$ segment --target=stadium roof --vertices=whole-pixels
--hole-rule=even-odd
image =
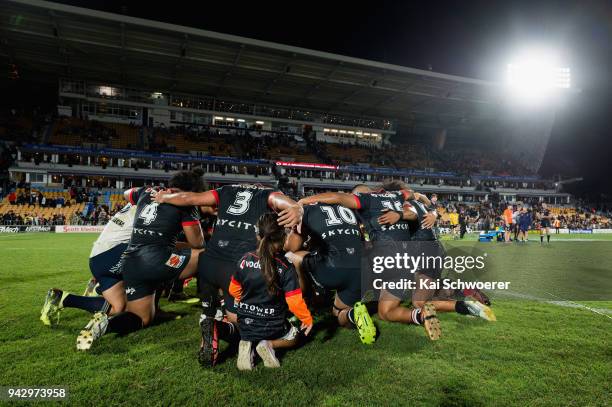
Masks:
[[[350,115],[395,120],[400,122],[450,128],[471,127],[498,118],[499,92],[496,84],[488,82],[322,52],[176,25],[37,0],[1,0],[1,57],[17,65],[22,76],[36,75],[91,80],[155,90],[216,96],[229,100],[270,104]]]

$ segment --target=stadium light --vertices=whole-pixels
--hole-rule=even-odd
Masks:
[[[571,75],[570,68],[564,67],[560,67],[556,56],[550,52],[542,51],[528,51],[520,55],[508,64],[506,75],[506,85],[512,97],[520,102],[535,103],[548,99],[557,91],[561,89],[567,89],[571,87]]]

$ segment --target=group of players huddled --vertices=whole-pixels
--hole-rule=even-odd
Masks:
[[[91,312],[93,317],[77,337],[77,350],[86,350],[108,333],[125,335],[151,325],[157,309],[156,291],[174,282],[196,277],[202,308],[199,324],[201,336],[198,358],[202,366],[212,367],[219,361],[219,340],[238,345],[237,367],[241,370],[252,370],[256,352],[266,367],[280,367],[274,349],[295,347],[313,328],[312,305],[324,293],[334,293],[332,312],[341,327],[356,328],[362,343],[373,344],[378,333],[369,313],[377,313],[381,320],[423,326],[429,339],[438,340],[441,332],[437,312],[452,312],[495,320],[489,299],[481,291],[460,292],[441,297],[435,290],[415,290],[411,295],[411,307],[404,307],[400,293],[382,291],[376,302],[364,299],[362,287],[362,262],[364,242],[383,242],[430,241],[441,246],[433,229],[437,218],[435,208],[426,196],[410,190],[403,182],[389,181],[376,190],[360,184],[350,193],[331,192],[307,197],[297,202],[275,189],[258,185],[228,185],[207,191],[200,170],[178,172],[170,180],[167,189],[151,187],[132,188],[124,193],[128,204],[110,220],[93,246],[90,256],[90,270],[98,285],[96,290],[102,296],[79,296],[54,288],[47,293],[41,316],[44,325],[57,325],[62,308],[78,308]],[[205,242],[200,219],[202,213],[216,214],[212,236]],[[417,278],[425,280],[439,278],[435,273],[416,272]],[[302,323],[299,328],[289,321],[290,312]]]

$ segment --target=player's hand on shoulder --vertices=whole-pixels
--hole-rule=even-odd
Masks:
[[[430,212],[425,215],[423,220],[421,224],[422,228],[427,229],[431,229],[435,224],[437,220],[437,213],[433,212]]]
[[[378,223],[382,225],[392,225],[398,222],[401,218],[402,217],[398,212],[389,210],[390,209],[384,209],[380,212],[384,212],[384,214],[378,217]]]
[[[173,193],[170,189],[167,189],[163,190],[158,190],[160,191],[153,190],[151,193],[151,197],[154,202],[161,203],[165,203],[165,199],[168,194],[169,196],[172,192]]]
[[[301,204],[297,203],[290,206],[279,212],[278,221],[278,225],[284,226],[288,228],[292,228],[298,225],[301,221],[304,210]]]

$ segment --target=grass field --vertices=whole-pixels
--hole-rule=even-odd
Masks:
[[[612,301],[593,301],[588,295],[611,299],[612,259],[612,241],[596,242],[554,241],[551,246],[487,244],[476,249],[487,251],[497,270],[510,269],[516,296],[492,294],[498,321],[493,323],[455,315],[441,315],[443,338],[437,342],[427,340],[421,328],[377,322],[381,333],[379,340],[369,348],[360,344],[354,331],[334,329],[333,321],[324,317],[317,323],[315,336],[306,345],[283,356],[281,370],[267,370],[260,365],[251,373],[237,372],[234,356],[212,371],[201,369],[195,358],[198,340],[197,306],[162,302],[163,309],[183,314],[182,318],[157,325],[123,338],[105,337],[88,353],[76,353],[75,336],[88,320],[88,314],[78,310],[65,310],[58,328],[43,327],[38,318],[46,290],[55,286],[81,293],[88,278],[88,254],[95,235],[20,234],[0,237],[0,386],[68,386],[70,404],[78,405],[299,405],[550,406],[609,406],[612,394]],[[580,282],[584,272],[600,290],[591,287],[570,303],[550,303],[541,290],[545,281],[551,282],[552,294],[568,290],[567,278]],[[474,250],[474,242],[446,242],[451,249]],[[596,314],[577,303],[599,310]]]

